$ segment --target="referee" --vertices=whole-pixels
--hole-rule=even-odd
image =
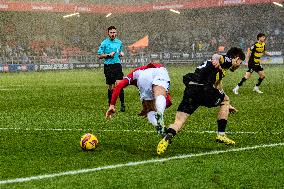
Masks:
[[[116,38],[117,34],[117,30],[115,26],[110,26],[107,31],[108,33],[108,37],[102,41],[102,42],[97,52],[99,60],[100,59],[104,59],[104,72],[106,80],[106,84],[108,85],[108,104],[110,104],[111,99],[112,95],[112,91],[115,85],[118,81],[123,79],[123,75],[122,68],[120,61],[120,57],[124,56],[123,50],[123,46],[122,42],[118,39]],[[124,90],[122,89],[119,95],[120,100],[121,102],[121,106],[120,111],[123,112],[125,111],[124,98]]]

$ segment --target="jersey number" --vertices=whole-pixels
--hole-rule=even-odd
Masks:
[[[200,69],[205,68],[207,64],[207,61],[206,60],[205,62],[196,68]]]

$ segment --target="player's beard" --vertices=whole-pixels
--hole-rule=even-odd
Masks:
[[[111,35],[109,36],[111,40],[113,40],[117,37],[115,35]]]

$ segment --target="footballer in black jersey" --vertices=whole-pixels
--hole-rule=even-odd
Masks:
[[[228,115],[230,110],[235,111],[237,110],[229,104],[229,97],[223,92],[222,87],[221,80],[225,77],[227,70],[235,71],[245,59],[245,55],[241,48],[234,47],[229,50],[225,56],[217,54],[213,55],[212,59],[205,62],[197,67],[194,73],[189,73],[184,76],[183,80],[185,87],[183,98],[178,108],[176,115],[175,122],[168,127],[165,137],[160,141],[157,147],[157,153],[160,155],[165,152],[166,149],[172,138],[182,129],[183,125],[189,116],[200,106],[204,106],[209,108],[213,107],[220,106],[217,123],[218,123],[218,133],[216,141],[230,145],[236,143],[225,135],[225,130],[227,123]]]
[[[238,94],[238,91],[239,89],[246,80],[250,78],[253,72],[257,72],[259,76],[259,78],[257,83],[252,90],[260,94],[263,93],[263,92],[259,90],[259,86],[260,86],[265,77],[264,71],[260,61],[261,56],[265,55],[272,56],[272,54],[267,52],[266,49],[265,42],[266,38],[265,34],[261,33],[260,32],[257,36],[258,41],[253,45],[249,48],[246,56],[246,60],[248,67],[248,69],[244,76],[238,84],[233,90],[234,94]]]

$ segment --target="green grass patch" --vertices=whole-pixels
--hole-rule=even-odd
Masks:
[[[117,112],[112,120],[105,120],[104,115],[107,108],[107,89],[102,69],[95,70],[82,70],[55,72],[12,73],[1,75],[0,84],[0,180],[5,180],[78,170],[160,158],[156,154],[156,146],[160,139],[154,132],[154,128],[144,119],[138,116],[141,106],[137,89],[132,86],[125,89],[126,113]],[[125,167],[109,170],[58,177],[29,182],[0,185],[0,188],[81,188],[85,187],[98,188],[283,188],[284,150],[283,146],[269,148],[264,148],[246,151],[196,157],[169,161],[162,163],[154,163],[132,167]],[[247,81],[239,91],[240,95],[233,95],[232,90],[242,77],[246,70],[242,68],[234,73],[229,73],[224,80],[225,91],[230,98],[231,102],[240,112],[230,115],[227,131],[230,132],[229,136],[236,141],[236,145],[232,147],[214,143],[215,133],[201,133],[216,130],[216,119],[218,108],[209,109],[201,107],[189,118],[183,131],[174,140],[163,157],[170,157],[185,154],[194,154],[266,144],[284,143],[284,118],[284,66],[265,67],[266,78],[261,86],[262,94],[253,93],[252,89],[258,78],[257,74]],[[165,117],[166,126],[174,121],[176,110],[182,98],[184,88],[181,77],[188,72],[195,69],[190,66],[184,66],[176,67],[172,66],[168,68],[171,78],[171,93],[173,100],[173,106],[166,110]],[[98,148],[90,152],[83,152],[79,145],[80,136],[88,132],[92,132],[100,139]],[[141,130],[150,132],[136,132],[132,130]],[[126,74],[129,69],[123,70]],[[119,110],[119,101],[116,108]]]

